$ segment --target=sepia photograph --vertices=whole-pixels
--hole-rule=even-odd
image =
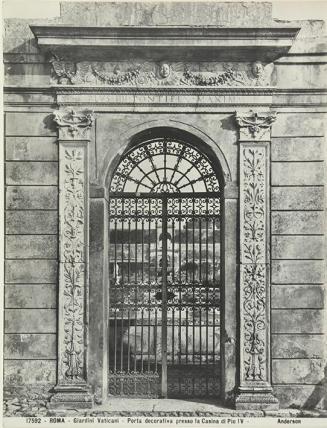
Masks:
[[[326,277],[327,239],[326,169],[327,55],[327,3],[323,1],[145,1],[3,0],[3,146],[1,151],[3,170],[3,238],[2,424],[5,428],[35,425],[76,427],[217,426],[276,427],[295,424],[311,428],[327,426],[327,300]]]

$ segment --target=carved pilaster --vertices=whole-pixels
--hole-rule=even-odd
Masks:
[[[237,409],[278,409],[278,400],[273,396],[270,377],[270,328],[269,313],[270,309],[269,292],[269,226],[269,147],[271,127],[277,116],[272,113],[250,113],[235,116],[239,127],[240,197],[240,359],[240,383],[235,403]]]
[[[90,130],[93,120],[92,114],[88,111],[77,113],[73,111],[54,111],[54,119],[58,127],[59,135],[59,267],[58,332],[58,359],[57,384],[50,404],[52,408],[63,407],[92,407],[92,398],[87,383],[87,365],[88,281],[88,146]]]

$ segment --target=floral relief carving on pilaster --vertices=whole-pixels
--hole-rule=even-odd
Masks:
[[[241,243],[242,283],[243,331],[244,379],[254,381],[266,379],[266,287],[267,280],[266,265],[266,203],[265,186],[266,162],[265,157],[267,149],[263,146],[242,146],[243,177],[242,192],[241,198],[242,208],[241,229],[242,239]]]
[[[62,193],[61,197],[64,203],[61,221],[61,259],[63,270],[63,292],[60,296],[63,300],[64,318],[64,337],[63,341],[64,347],[62,362],[62,371],[61,376],[69,383],[84,381],[84,317],[85,295],[85,251],[86,241],[84,228],[85,224],[85,185],[84,148],[64,147],[64,152],[62,169],[64,174]]]

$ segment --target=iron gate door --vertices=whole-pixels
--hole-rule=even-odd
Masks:
[[[125,396],[170,397],[219,396],[220,344],[220,195],[216,188],[209,192],[171,192],[166,172],[164,186],[160,182],[156,190],[146,193],[121,191],[121,176],[115,187],[111,187],[109,217],[110,221],[110,241],[109,264],[110,271],[109,314],[109,394]],[[155,165],[153,158],[151,164]]]

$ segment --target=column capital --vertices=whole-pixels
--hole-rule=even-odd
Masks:
[[[239,127],[239,142],[246,141],[255,142],[270,141],[270,132],[272,124],[274,123],[277,117],[277,113],[272,111],[266,112],[255,112],[251,110],[247,112],[236,112],[236,122]]]
[[[53,112],[53,116],[54,120],[57,125],[59,132],[59,139],[68,141],[89,140],[90,138],[90,131],[94,121],[93,111],[89,110],[85,110],[77,112],[72,109],[66,109],[62,110],[57,110]]]

